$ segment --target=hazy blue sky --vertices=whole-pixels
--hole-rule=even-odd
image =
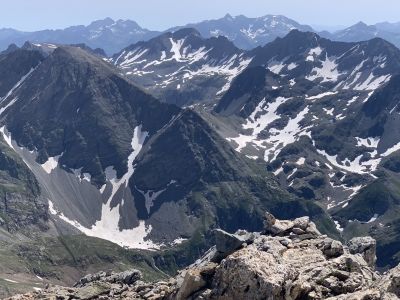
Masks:
[[[388,21],[395,22],[400,21],[400,0],[394,0],[261,0],[0,0],[0,27],[11,27],[24,30],[34,30],[46,28],[62,28],[70,25],[87,24],[93,20],[109,16],[115,19],[133,19],[143,26],[152,29],[165,29],[174,25],[184,24],[205,19],[219,18],[228,13],[235,15],[242,14],[253,17],[268,14],[282,14],[292,18],[302,23],[326,25],[350,25],[361,20],[367,23],[375,23],[381,21]]]

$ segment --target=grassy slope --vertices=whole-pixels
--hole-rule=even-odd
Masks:
[[[0,298],[20,292],[30,291],[35,287],[41,288],[48,282],[58,284],[71,285],[84,275],[104,270],[122,271],[133,268],[139,269],[144,275],[144,279],[148,281],[163,278],[167,276],[156,268],[150,252],[130,250],[125,249],[107,241],[80,235],[53,238],[44,238],[34,241],[14,243],[0,243]],[[9,282],[4,279],[10,279],[18,283]],[[44,279],[40,280],[36,275]]]

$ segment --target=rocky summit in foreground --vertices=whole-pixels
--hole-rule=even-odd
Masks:
[[[141,272],[134,270],[121,273],[103,272],[84,277],[71,288],[52,286],[40,291],[36,291],[30,294],[15,296],[11,299],[172,299],[283,299],[400,299],[400,265],[382,275],[374,270],[376,246],[375,240],[369,237],[354,238],[345,245],[320,233],[308,217],[299,218],[292,221],[275,219],[271,214],[266,213],[263,233],[250,233],[242,230],[232,234],[219,230],[215,231],[216,244],[203,257],[168,281],[148,283],[141,281]]]

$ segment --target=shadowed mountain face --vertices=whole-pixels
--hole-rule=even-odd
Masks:
[[[44,58],[38,51],[29,51],[21,49],[15,49],[15,51],[6,52],[0,53],[0,67],[2,71],[0,75],[0,97],[5,97],[7,94],[18,82],[24,76],[32,69],[36,67]]]
[[[0,226],[7,231],[15,233],[19,229],[35,225],[46,227],[45,223],[48,219],[48,216],[46,204],[40,196],[39,184],[33,173],[29,169],[23,161],[7,144],[5,140],[1,137],[0,146]],[[0,53],[0,68],[2,71],[0,74],[0,99],[1,103],[6,102],[19,87],[26,75],[31,73],[44,58],[39,52],[16,49],[7,53]],[[5,237],[0,232],[0,241]]]
[[[143,130],[153,134],[172,118],[179,110],[175,107],[161,104],[152,97],[135,87],[119,76],[113,68],[101,60],[78,48],[70,47],[62,47],[55,50],[30,76],[18,90],[16,94],[6,100],[9,105],[15,98],[19,99],[8,108],[9,113],[3,116],[7,119],[7,126],[16,140],[31,150],[35,149],[39,154],[39,161],[43,163],[50,157],[54,157],[64,153],[60,159],[60,164],[65,164],[74,169],[82,168],[82,172],[87,172],[92,174],[94,182],[100,184],[104,183],[105,177],[103,170],[108,166],[112,165],[116,167],[118,177],[126,171],[126,160],[130,151],[133,130],[137,126],[142,125]]]
[[[0,226],[1,228],[13,234],[22,229],[28,228],[35,225],[44,229],[48,227],[46,223],[48,219],[47,205],[40,196],[40,191],[39,184],[33,173],[29,169],[18,155],[11,149],[10,149],[5,141],[1,138],[0,145]],[[0,234],[0,240],[4,240],[3,231]]]

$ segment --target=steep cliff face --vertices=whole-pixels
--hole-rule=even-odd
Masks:
[[[376,246],[376,241],[369,237],[354,238],[345,245],[340,242],[322,235],[307,216],[293,220],[278,220],[270,214],[266,212],[263,233],[250,233],[242,230],[232,234],[219,230],[215,230],[216,244],[202,258],[170,280],[148,283],[141,282],[141,272],[134,270],[122,273],[102,272],[84,277],[75,284],[74,288],[68,288],[53,286],[42,291],[22,296],[17,296],[11,299],[41,299],[45,298],[70,299],[192,299],[280,299],[284,300],[301,299],[397,299],[400,295],[400,269],[397,267],[382,275],[374,270]]]
[[[47,209],[46,204],[40,196],[40,191],[39,184],[34,175],[19,156],[8,146],[5,139],[0,138],[0,242],[8,234],[32,225],[38,225],[42,227],[46,227],[45,223],[48,219]],[[37,51],[32,51],[21,49],[12,49],[12,46],[9,51],[0,52],[0,101],[1,105],[10,100],[11,96],[20,86],[23,82],[41,62],[44,58],[42,54]],[[4,110],[0,109],[0,116]],[[5,131],[2,127],[0,131]]]
[[[0,52],[0,100],[5,97],[9,91],[13,91],[17,87],[19,86],[18,82],[27,74],[41,62],[45,57],[38,51],[31,51],[24,49],[11,49],[8,51]]]
[[[43,228],[47,227],[48,216],[47,205],[40,196],[40,188],[37,180],[31,170],[27,167],[23,161],[13,150],[9,148],[3,138],[0,138],[0,229],[4,229],[8,232],[14,232],[20,229],[33,225],[38,225]],[[3,234],[0,230],[0,241]]]

